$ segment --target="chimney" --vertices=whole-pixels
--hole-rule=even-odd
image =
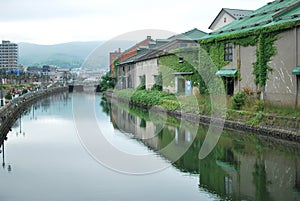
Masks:
[[[151,36],[147,36],[147,40],[151,40]]]

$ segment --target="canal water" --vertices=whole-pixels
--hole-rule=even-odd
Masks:
[[[300,145],[270,138],[256,136],[252,134],[234,131],[224,130],[215,149],[204,159],[200,160],[198,155],[208,130],[208,125],[199,125],[179,120],[173,117],[152,113],[138,108],[130,107],[123,103],[112,103],[97,95],[64,93],[41,100],[26,110],[16,122],[12,129],[7,135],[7,140],[2,142],[1,149],[2,167],[0,171],[0,201],[62,201],[66,200],[79,201],[96,201],[100,200],[111,201],[177,201],[236,200],[300,200]],[[103,149],[104,145],[99,141],[99,149],[92,149],[87,139],[94,131],[103,137],[112,145],[121,152],[135,156],[145,156],[152,164],[135,162],[117,157],[108,149]],[[172,154],[160,151],[172,144],[172,153],[181,153],[182,156],[175,160]],[[95,126],[82,131],[81,123],[86,121],[88,125],[95,120]],[[81,112],[88,111],[92,105],[94,112],[80,115],[79,108]],[[144,168],[145,164],[150,168],[143,173],[137,168]],[[111,163],[104,161],[105,157],[110,159]],[[134,175],[135,167],[139,172]],[[104,158],[99,157],[99,150]],[[96,139],[93,144],[98,144]],[[128,171],[131,166],[133,171]]]

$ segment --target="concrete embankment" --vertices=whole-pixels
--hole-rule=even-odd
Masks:
[[[209,116],[201,115],[190,113],[185,113],[179,110],[171,111],[165,109],[160,107],[151,107],[151,110],[157,112],[166,113],[177,118],[189,121],[195,123],[200,123],[209,124],[214,121],[217,126],[220,122],[224,122],[224,127],[228,129],[238,130],[239,131],[244,131],[245,133],[249,133],[261,135],[269,137],[274,137],[274,138],[286,140],[294,142],[300,142],[300,132],[298,128],[299,124],[298,122],[295,127],[294,119],[291,119],[291,124],[287,123],[286,125],[294,125],[291,127],[284,127],[281,125],[276,126],[274,123],[271,125],[264,124],[260,125],[250,125],[245,122],[225,119],[225,120],[214,119]],[[113,99],[120,102],[128,103],[128,101],[119,99],[110,92],[105,92],[104,95],[109,99]],[[139,103],[129,102],[129,104],[135,106],[140,107],[145,109],[149,109],[147,106]],[[280,119],[284,117],[277,117],[277,122],[282,122]],[[274,116],[273,119],[276,119]]]
[[[65,87],[56,87],[58,88],[53,88],[40,91],[30,92],[20,96],[14,99],[4,106],[0,108],[0,140],[3,141],[6,137],[6,135],[9,131],[13,125],[14,123],[26,109],[27,108],[35,101],[48,96],[56,93],[67,92],[69,88]]]

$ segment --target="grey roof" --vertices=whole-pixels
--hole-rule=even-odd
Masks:
[[[165,54],[165,50],[166,50],[172,46],[172,45],[183,42],[186,43],[194,43],[198,45],[199,44],[194,41],[197,41],[204,36],[208,34],[202,31],[201,31],[196,28],[193,29],[181,34],[175,35],[167,39],[158,39],[149,43],[149,46],[140,46],[138,49],[138,53],[135,55],[123,61],[118,63],[117,66],[119,66],[127,64],[154,58],[159,56],[163,54]]]
[[[235,19],[239,19],[247,15],[253,11],[251,10],[238,9],[222,8],[221,10],[215,18],[209,27],[210,30],[214,23],[215,23],[222,12],[226,12],[227,13]]]
[[[248,10],[236,9],[223,8],[224,12],[225,11],[230,15],[236,19],[238,19],[247,15],[251,12],[252,12],[252,10]]]
[[[197,41],[201,38],[207,34],[207,33],[200,30],[196,28],[193,29],[188,31],[181,34],[176,35],[172,36],[169,38],[167,39],[172,40],[178,39],[189,40]]]

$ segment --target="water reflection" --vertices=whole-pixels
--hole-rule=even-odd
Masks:
[[[198,189],[198,176],[192,176],[186,175],[172,166],[163,171],[152,174],[135,176],[120,174],[104,167],[91,158],[82,145],[76,132],[72,110],[72,103],[75,99],[86,100],[82,95],[66,96],[57,95],[47,100],[42,100],[27,109],[26,115],[22,115],[21,130],[27,131],[25,136],[15,134],[20,128],[19,118],[12,130],[7,136],[8,140],[0,148],[6,151],[3,155],[4,171],[0,171],[0,200],[40,201],[65,200],[81,201],[86,200],[120,200],[124,201],[141,200],[155,200],[160,201],[169,200],[178,201],[187,200],[191,201],[204,200],[218,200],[218,195]],[[111,139],[123,145],[127,144],[132,152],[141,151],[145,153],[154,152],[148,149],[155,146],[160,147],[164,144],[157,144],[162,136],[158,135],[154,141],[148,139],[149,144],[146,146],[142,143],[144,138],[147,138],[148,134],[140,135],[140,139],[136,137],[133,139],[113,128],[109,120],[111,112],[107,115],[100,107],[100,98],[97,96],[96,112],[100,125],[107,130],[105,134],[111,136]],[[152,126],[145,118],[144,121],[138,121],[140,131],[145,131]],[[181,146],[184,130],[178,129],[178,139],[177,143]],[[167,162],[162,158],[156,155],[157,161]],[[191,139],[187,133],[187,142]],[[153,132],[148,135],[153,137]]]
[[[1,149],[0,152],[2,155],[2,168],[8,172],[10,173],[12,170],[12,164],[8,163],[6,163],[5,156],[5,149],[4,140],[1,145]]]
[[[71,101],[77,98],[81,100],[89,97],[73,96],[66,93],[50,97],[36,103],[25,111],[7,136],[8,140],[0,140],[3,171],[0,171],[0,200],[20,200],[24,201],[57,200],[128,200],[172,200],[176,201],[187,200],[236,200],[300,200],[299,154],[300,150],[299,144],[290,143],[232,131],[225,130],[217,146],[209,156],[203,160],[198,160],[198,154],[205,137],[208,127],[204,125],[197,126],[166,115],[157,114],[136,108],[128,108],[121,104],[112,104],[97,96],[96,115],[102,128],[106,130],[105,134],[118,145],[127,145],[126,150],[147,153],[156,151],[158,160],[169,161],[175,161],[171,167],[154,174],[136,176],[120,174],[105,168],[91,158],[82,146],[75,130]],[[173,155],[159,150],[168,147],[175,154],[189,147],[180,159],[174,160]]]
[[[16,138],[20,137],[20,136],[24,137],[26,136],[26,132],[22,126],[22,121],[23,117],[30,116],[30,120],[36,120],[38,119],[37,115],[35,111],[39,110],[42,113],[48,113],[49,115],[49,109],[51,104],[59,103],[59,109],[60,111],[60,106],[62,102],[65,107],[67,105],[70,100],[69,94],[67,93],[61,93],[63,94],[58,94],[54,96],[50,96],[42,99],[42,100],[34,102],[30,107],[24,109],[24,111],[15,122],[12,126],[12,129],[9,130],[9,133],[3,133],[1,134],[0,145],[0,152],[2,155],[2,168],[10,172],[12,171],[12,164],[8,163],[5,162],[5,156],[6,158],[5,151],[5,143],[8,139],[8,135],[14,131],[15,131],[15,134]]]
[[[171,161],[175,161],[172,156],[159,151],[174,141],[173,151],[176,152],[182,147],[188,146],[189,148],[182,157],[172,165],[183,172],[199,175],[199,188],[217,194],[224,199],[235,200],[261,200],[265,201],[272,200],[300,200],[300,158],[299,156],[300,148],[299,144],[286,142],[269,138],[233,131],[224,131],[217,145],[211,153],[203,160],[198,160],[198,154],[208,129],[204,124],[199,126],[188,122],[182,122],[175,118],[169,116],[165,119],[159,115],[154,119],[149,117],[148,111],[133,107],[128,107],[120,103],[110,103],[103,99],[100,104],[102,108],[110,117],[114,127],[126,133],[130,133],[138,140],[142,142],[151,149],[159,152],[162,156]]]

